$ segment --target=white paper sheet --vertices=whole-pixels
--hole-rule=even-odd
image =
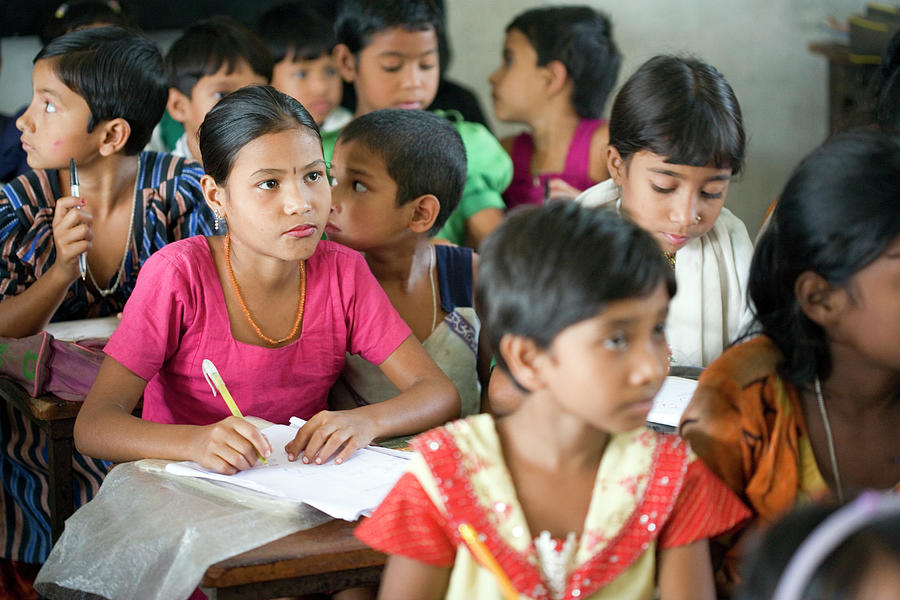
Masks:
[[[305,503],[335,517],[351,521],[369,513],[377,507],[403,473],[407,464],[405,459],[366,449],[359,450],[339,466],[331,461],[323,465],[305,464],[300,461],[289,462],[284,446],[295,437],[298,428],[285,425],[275,425],[261,431],[268,438],[273,449],[267,465],[259,462],[252,468],[233,475],[224,475],[210,471],[193,462],[169,463],[165,470],[172,474],[203,478],[243,487],[260,492]]]
[[[75,342],[86,339],[108,339],[112,334],[120,322],[119,318],[114,315],[108,317],[56,322],[47,324],[44,329],[58,340]]]
[[[649,423],[655,423],[678,428],[681,416],[688,404],[697,386],[696,380],[673,376],[668,376],[654,400],[653,407],[646,418]]]

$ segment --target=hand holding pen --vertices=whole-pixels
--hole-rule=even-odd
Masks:
[[[56,249],[54,269],[65,269],[66,277],[69,281],[76,279],[79,275],[84,278],[87,269],[86,254],[91,245],[93,237],[92,227],[93,223],[92,214],[85,208],[86,202],[80,196],[77,173],[74,160],[70,160],[69,174],[71,191],[70,195],[61,197],[57,200],[52,222],[53,238]]]

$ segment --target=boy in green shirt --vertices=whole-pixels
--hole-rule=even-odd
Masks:
[[[355,117],[383,108],[424,109],[430,105],[436,94],[439,80],[438,32],[443,26],[441,13],[430,0],[343,0],[334,23],[337,42],[334,53],[342,77],[354,86],[357,99]],[[459,245],[474,247],[502,221],[505,207],[501,195],[512,179],[512,164],[508,155],[493,135],[482,125],[464,121],[454,110],[442,114],[451,121],[464,141],[468,166],[467,178],[461,201],[437,236]],[[330,162],[338,132],[330,132],[322,135],[326,160]]]

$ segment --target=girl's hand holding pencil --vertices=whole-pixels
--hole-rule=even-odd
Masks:
[[[198,434],[193,437],[188,455],[190,459],[207,468],[228,475],[250,468],[256,464],[260,456],[267,457],[271,455],[271,447],[268,441],[255,425],[240,417],[230,416],[216,423],[198,428]]]

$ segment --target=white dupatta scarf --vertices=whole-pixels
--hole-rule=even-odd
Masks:
[[[672,352],[672,365],[706,367],[742,332],[752,319],[747,303],[747,283],[753,247],[744,224],[727,209],[723,208],[712,229],[701,237],[691,240],[677,252],[675,270],[678,291],[670,304],[666,329],[667,339]],[[609,179],[583,191],[575,200],[586,206],[620,209],[619,188]]]

